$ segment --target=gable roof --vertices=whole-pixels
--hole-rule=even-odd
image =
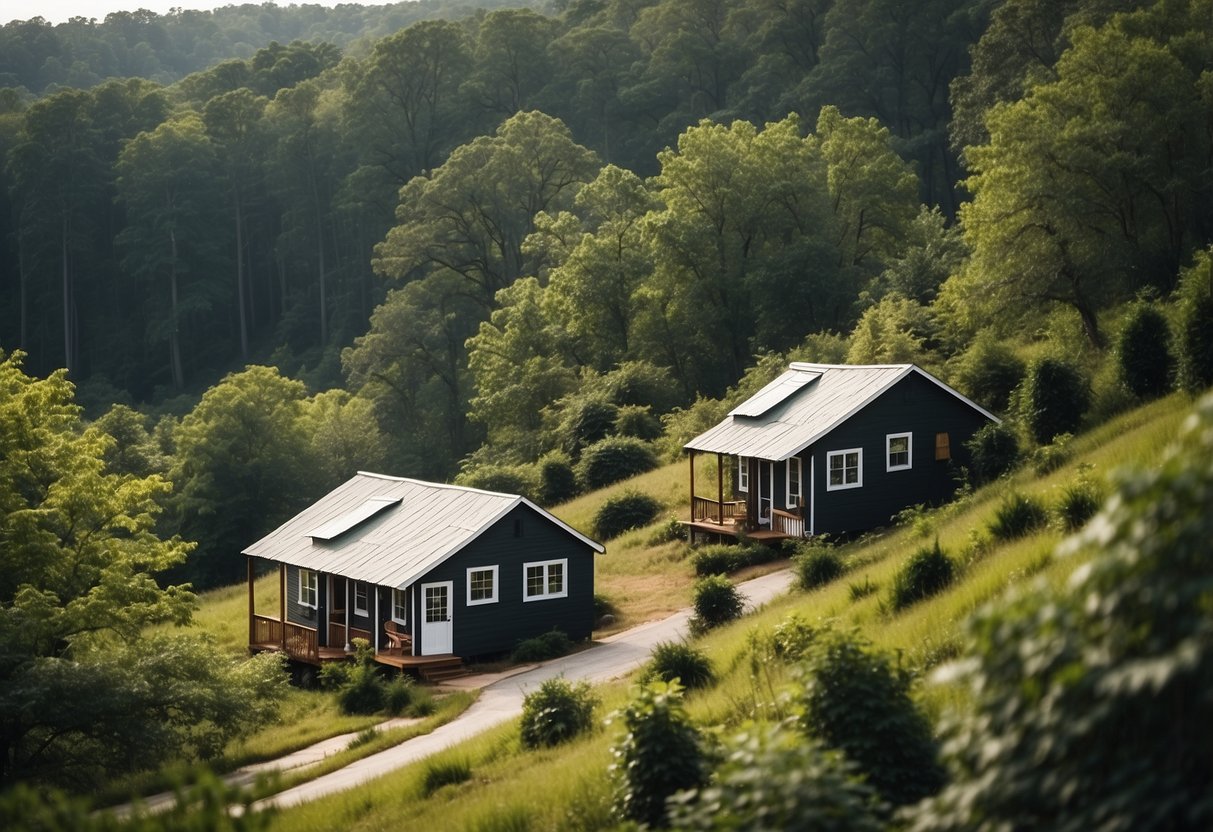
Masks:
[[[404,588],[471,543],[518,505],[524,505],[598,553],[606,551],[602,545],[588,538],[524,497],[453,485],[439,484],[366,472],[359,473],[244,550],[244,554],[379,585]]]
[[[914,364],[880,365],[834,365],[794,362],[789,369],[733,410],[725,420],[686,443],[685,449],[783,461],[804,449],[861,410],[898,382],[912,374],[918,374],[990,420],[1000,422],[997,417]]]

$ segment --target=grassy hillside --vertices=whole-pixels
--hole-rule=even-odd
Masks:
[[[700,724],[734,726],[748,718],[781,715],[777,692],[787,680],[782,665],[750,662],[754,639],[794,615],[811,623],[829,622],[838,627],[856,627],[875,644],[901,652],[906,664],[922,672],[957,652],[964,616],[1011,584],[1039,574],[1051,582],[1062,582],[1080,563],[1074,559],[1056,559],[1052,553],[1062,534],[1052,525],[1011,543],[995,543],[987,528],[1003,498],[1012,491],[1033,495],[1053,507],[1060,489],[1083,474],[1099,480],[1120,465],[1150,465],[1173,436],[1191,404],[1185,397],[1173,396],[1120,416],[1069,444],[1067,462],[1042,476],[1028,463],[1013,476],[899,527],[849,544],[839,549],[849,570],[843,577],[817,590],[792,593],[739,622],[700,639],[721,677],[714,687],[689,697],[689,710]],[[567,747],[543,752],[524,752],[519,748],[516,725],[506,725],[429,761],[399,771],[363,788],[279,814],[274,828],[297,830],[341,828],[360,830],[394,829],[403,817],[432,829],[592,829],[610,827],[609,747],[618,729],[607,727]],[[643,530],[615,541],[600,563],[600,587],[608,592],[643,584],[642,578],[629,583],[624,569],[633,568],[665,587],[690,585],[689,566],[674,555],[675,545],[646,546]],[[892,578],[908,555],[936,537],[960,568],[957,582],[947,591],[895,615],[886,603]],[[680,498],[676,465],[630,482],[676,504]],[[469,780],[426,794],[424,783],[428,770],[452,762],[470,767]],[[959,692],[945,686],[933,685],[917,689],[924,708],[935,714]],[[557,510],[564,519],[577,523],[590,514],[601,494],[587,496]],[[627,682],[600,688],[602,716],[625,702]]]

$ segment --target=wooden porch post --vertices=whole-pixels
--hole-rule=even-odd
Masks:
[[[717,452],[718,476],[718,523],[723,525],[723,455]]]
[[[254,590],[255,572],[253,558],[252,556],[246,556],[247,560],[248,602],[249,644],[252,645],[255,639],[255,611]]]
[[[688,525],[689,535],[689,543],[693,546],[695,542],[695,530],[694,525],[695,519],[695,475],[694,470],[695,452],[694,448],[689,450],[690,494],[690,524]]]
[[[380,620],[379,610],[380,590],[380,586],[375,586],[374,601],[374,619],[372,623],[374,636],[373,647],[374,654],[378,654],[379,650],[380,634],[382,627]]]
[[[345,638],[344,651],[348,653],[352,652],[352,643],[350,637],[350,610],[352,593],[351,592],[351,581],[347,578],[345,582],[345,596],[343,600],[345,608]]]
[[[280,624],[281,646],[284,653],[286,649],[286,563],[280,563]]]
[[[760,504],[758,498],[758,493],[761,488],[760,477],[760,466],[757,457],[747,457],[746,462],[748,469],[749,488],[747,495],[746,530],[753,530],[759,527]]]

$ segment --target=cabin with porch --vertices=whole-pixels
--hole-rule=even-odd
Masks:
[[[361,472],[248,548],[249,640],[251,651],[281,651],[294,661],[312,665],[349,658],[355,637],[368,640],[377,662],[412,671],[433,680],[457,674],[464,658],[506,653],[519,641],[559,629],[575,641],[589,639],[594,623],[594,555],[605,549],[522,496]],[[254,585],[266,562],[278,564],[279,615],[257,615]]]
[[[897,512],[916,504],[938,504],[950,498],[958,487],[958,470],[970,464],[965,444],[983,425],[999,421],[997,417],[916,365],[831,365],[795,362],[780,376],[730,412],[726,419],[686,444],[691,474],[691,515],[687,523],[692,544],[697,534],[712,538],[747,537],[761,541],[863,531],[887,524]],[[714,454],[716,462],[716,488],[697,492],[695,469],[697,455]]]

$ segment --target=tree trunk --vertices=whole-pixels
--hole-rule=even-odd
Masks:
[[[184,381],[179,339],[177,263],[178,258],[175,231],[169,230],[171,250],[170,272],[171,313],[170,342],[171,366],[174,387],[179,390],[184,387]]]
[[[248,360],[248,327],[245,297],[246,293],[244,269],[243,223],[240,192],[237,188],[235,202],[235,227],[239,329],[241,357],[246,364]]]

